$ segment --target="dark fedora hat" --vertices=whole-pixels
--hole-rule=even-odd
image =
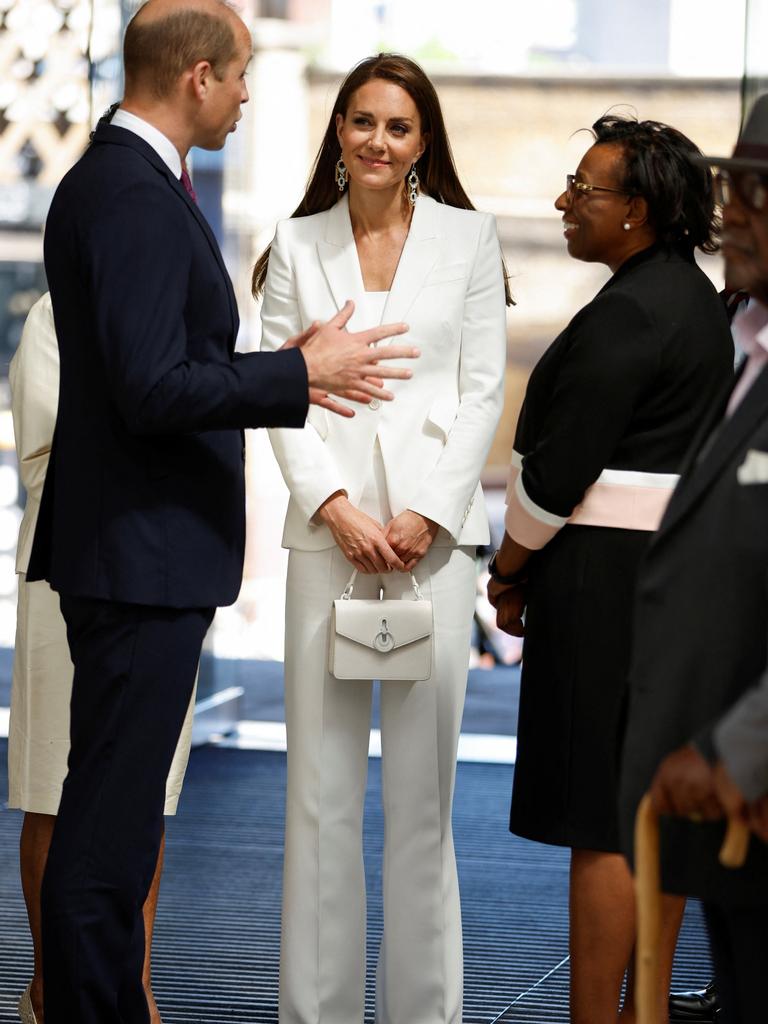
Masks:
[[[701,162],[726,169],[749,171],[768,174],[768,94],[763,94],[757,98],[744,125],[731,157],[711,157],[697,158],[697,162]]]

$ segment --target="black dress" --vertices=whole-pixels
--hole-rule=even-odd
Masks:
[[[552,344],[531,374],[516,434],[515,449],[522,457],[521,482],[529,507],[545,516],[569,517],[604,469],[660,474],[676,473],[702,419],[732,376],[733,346],[724,307],[713,286],[691,257],[656,245],[630,258]],[[529,839],[586,849],[618,852],[618,773],[626,709],[632,609],[638,567],[650,534],[645,530],[566,524],[529,560],[529,582],[516,763],[510,830]]]

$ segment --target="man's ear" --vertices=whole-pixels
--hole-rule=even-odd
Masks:
[[[199,100],[203,100],[207,95],[213,71],[212,66],[208,60],[203,60],[196,63],[191,70],[190,77],[191,83],[196,96]]]

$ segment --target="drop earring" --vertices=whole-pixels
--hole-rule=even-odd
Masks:
[[[411,206],[415,206],[418,194],[419,184],[420,184],[418,175],[417,175],[414,163],[408,176],[407,175],[408,200]]]
[[[335,180],[340,192],[343,192],[348,180],[348,171],[342,157],[340,157],[335,166]]]

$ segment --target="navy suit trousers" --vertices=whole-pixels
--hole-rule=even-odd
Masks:
[[[42,888],[42,917],[45,1015],[47,1024],[148,1024],[149,1014],[141,983],[144,943],[142,908],[151,884],[162,835],[165,783],[192,691],[203,640],[215,609],[179,609],[136,605],[61,594],[60,598],[74,669],[71,715],[71,753]]]
[[[765,969],[768,962],[768,907],[764,904],[742,907],[731,907],[705,902],[704,909],[717,986],[722,1006],[721,1016],[717,1019],[724,1024],[755,1024],[766,1019]],[[758,842],[753,836],[752,842]]]

